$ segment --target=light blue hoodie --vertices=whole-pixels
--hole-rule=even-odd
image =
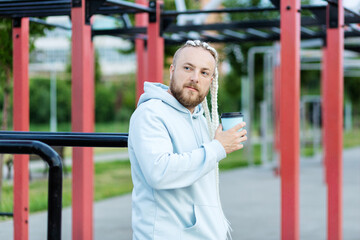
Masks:
[[[226,240],[227,227],[218,198],[216,178],[217,162],[226,157],[226,153],[220,142],[216,140],[210,140],[206,120],[203,114],[203,110],[200,105],[196,107],[193,114],[176,100],[172,95],[167,92],[168,87],[158,83],[145,83],[144,88],[145,92],[140,98],[137,109],[131,117],[130,124],[128,146],[131,164],[131,173],[134,186],[132,194],[132,218],[133,240]]]

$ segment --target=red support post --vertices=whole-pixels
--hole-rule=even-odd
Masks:
[[[21,19],[14,19],[13,24],[13,75],[13,129],[16,131],[29,131],[29,84],[28,73],[29,51],[29,18],[23,18]],[[21,240],[28,239],[29,201],[29,171],[28,167],[29,163],[29,155],[15,155],[14,158],[14,236],[14,240]]]
[[[326,142],[325,149],[328,189],[327,193],[328,203],[327,232],[329,240],[339,240],[343,239],[342,217],[342,176],[343,168],[342,161],[343,133],[343,93],[344,89],[343,68],[344,31],[343,29],[344,19],[344,13],[342,0],[338,0],[338,5],[329,2],[327,8],[328,12],[327,45],[327,57],[326,90],[324,94],[324,102],[326,111],[325,120],[325,135],[330,140]]]
[[[148,28],[148,40],[147,44],[148,50],[148,80],[152,82],[158,82],[163,83],[163,73],[164,51],[164,39],[160,35],[160,16],[162,1],[156,0],[158,1],[150,1],[149,6],[156,9],[156,16],[152,17],[150,16],[151,20],[149,21]]]
[[[300,143],[299,139],[300,115],[300,50],[300,0],[281,0],[280,7],[281,21],[280,25],[281,31],[281,61],[280,114],[280,130],[281,152],[281,239],[286,240],[296,240],[300,238],[299,229],[299,147]]]
[[[137,103],[140,97],[143,92],[143,87],[145,80],[146,82],[147,64],[147,51],[145,47],[145,40],[143,39],[138,38],[135,40],[135,44],[137,59],[137,72],[136,93],[136,101]],[[142,13],[140,14],[136,14],[135,19],[137,28],[138,27],[147,27],[148,25],[148,14],[146,13]],[[145,0],[136,0],[137,5],[138,4],[147,5],[147,1]]]
[[[72,118],[72,131],[79,132],[94,132],[94,68],[93,66],[94,62],[91,38],[91,29],[90,24],[85,24],[85,0],[82,0],[80,6],[73,7],[71,12],[72,26]],[[73,148],[72,189],[72,239],[82,240],[85,239],[93,239],[93,193],[94,179],[93,152],[92,148]]]

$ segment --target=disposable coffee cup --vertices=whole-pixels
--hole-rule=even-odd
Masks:
[[[244,121],[244,117],[242,113],[240,112],[229,112],[227,113],[222,113],[221,116],[221,121],[223,129],[223,131],[225,131],[232,128],[236,125]],[[241,128],[239,131],[240,131],[243,129]]]

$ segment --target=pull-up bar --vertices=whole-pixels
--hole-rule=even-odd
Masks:
[[[49,166],[48,191],[48,215],[47,238],[49,240],[61,240],[61,222],[62,200],[62,164],[61,160],[59,156],[52,148],[45,144],[37,141],[30,141],[8,140],[0,140],[0,153],[15,154],[36,154],[40,156]],[[14,208],[15,214],[21,214],[22,210]],[[16,195],[15,198],[21,197],[21,195]]]

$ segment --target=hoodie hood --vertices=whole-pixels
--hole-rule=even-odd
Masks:
[[[191,112],[185,107],[180,103],[178,101],[175,97],[168,92],[169,87],[163,84],[159,83],[145,82],[144,85],[144,92],[141,96],[138,103],[138,106],[147,101],[152,99],[156,99],[160,100],[174,108],[179,111],[186,114],[191,114]],[[196,118],[202,115],[203,113],[203,109],[200,103],[199,105],[195,107],[194,113],[191,115]]]

